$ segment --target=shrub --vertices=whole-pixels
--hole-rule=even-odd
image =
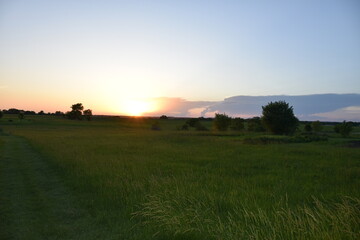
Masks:
[[[265,129],[262,124],[260,117],[254,117],[252,118],[247,120],[247,130],[250,131],[260,132],[265,131]]]
[[[231,123],[231,118],[224,113],[225,114],[217,114],[217,113],[215,114],[214,125],[215,129],[221,131],[226,131],[229,127]]]
[[[57,116],[64,116],[64,113],[61,111],[56,111],[55,114]]]
[[[350,133],[353,129],[353,124],[352,122],[348,122],[344,121],[340,124],[335,125],[334,129],[336,133],[340,133],[342,137],[347,137],[351,134]]]
[[[319,132],[321,131],[323,127],[320,121],[315,121],[311,123],[311,126],[314,132]]]
[[[312,128],[313,129],[311,125],[312,124],[307,123],[304,127],[304,131],[307,132],[312,132]]]
[[[208,129],[203,125],[202,125],[200,121],[196,124],[195,129],[198,131],[207,131]]]
[[[182,125],[177,127],[177,130],[181,130],[185,131],[189,130],[189,125],[185,123],[185,124]]]
[[[186,122],[187,125],[191,127],[196,127],[196,125],[199,121],[200,123],[200,119],[196,118],[190,118],[192,119],[188,119]]]
[[[20,112],[18,115],[18,118],[21,120],[25,118],[24,112]]]
[[[90,109],[86,109],[88,110],[84,110],[83,113],[86,119],[89,121],[92,119],[92,110]]]
[[[293,107],[290,107],[289,104],[284,101],[278,101],[274,102],[271,102],[261,108],[263,109],[262,113],[263,115],[262,117],[262,121],[267,129],[271,132],[275,134],[293,134],[298,126],[298,120],[295,116],[293,112]]]
[[[235,130],[239,131],[244,129],[244,124],[245,120],[242,118],[238,118],[240,117],[232,119],[230,128],[233,130]]]

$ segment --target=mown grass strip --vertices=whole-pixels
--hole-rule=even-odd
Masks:
[[[1,150],[0,167],[0,213],[1,217],[0,226],[0,239],[89,239],[91,226],[91,219],[84,210],[79,207],[76,200],[63,183],[61,179],[57,177],[56,173],[37,152],[34,151],[25,140],[19,137],[1,135],[0,138],[2,142],[0,146]]]

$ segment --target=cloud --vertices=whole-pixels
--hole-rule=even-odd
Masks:
[[[345,120],[352,121],[360,121],[360,106],[352,106],[344,108],[343,108],[335,110],[335,111],[323,113],[318,113],[312,115],[315,117],[319,117],[323,120],[334,120],[341,121]]]
[[[157,106],[156,110],[152,111],[143,115],[154,116],[161,115],[165,114],[169,116],[178,117],[197,117],[201,116],[201,112],[211,105],[215,103],[210,101],[189,101],[182,98],[175,98],[163,97],[159,98],[154,98],[150,100],[156,106]]]
[[[228,98],[218,104],[212,106],[207,110],[212,111],[217,110],[221,112],[225,112],[229,114],[261,115],[262,107],[268,103],[281,100],[288,102],[294,109],[295,114],[308,117],[316,113],[329,112],[338,109],[359,104],[355,104],[360,102],[360,94],[317,94],[315,95],[309,95],[289,96],[285,95],[263,96],[236,96]]]
[[[283,100],[289,103],[289,105],[293,106],[295,115],[301,120],[312,120],[341,121],[343,120],[360,121],[360,94],[316,94],[312,95],[306,95],[292,96],[284,95],[262,96],[235,96],[227,98],[222,101],[190,101],[180,98],[158,98],[152,99],[158,103],[158,110],[147,114],[154,116],[165,114],[170,116],[179,117],[197,117],[201,116],[208,117],[212,117],[217,113],[225,113],[231,116],[247,118],[261,115],[262,107],[268,103],[276,101]]]

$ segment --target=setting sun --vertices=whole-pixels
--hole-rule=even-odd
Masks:
[[[151,102],[140,100],[127,100],[123,103],[124,105],[123,110],[124,108],[124,113],[131,116],[141,116],[143,113],[150,112],[153,110],[153,105]]]

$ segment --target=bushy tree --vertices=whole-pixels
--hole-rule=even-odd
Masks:
[[[86,109],[88,110],[84,110],[83,113],[86,119],[89,121],[92,119],[92,110],[90,109]]]
[[[23,111],[18,109],[13,108],[9,108],[11,109],[8,109],[6,113],[9,114],[18,114]]]
[[[59,116],[63,116],[65,114],[61,111],[57,111],[56,110],[55,115]]]
[[[227,115],[224,113],[225,114],[220,114],[216,113],[215,115],[214,124],[214,128],[217,130],[222,131],[226,131],[229,127],[231,123],[231,118]]]
[[[238,118],[234,118],[231,120],[231,124],[230,128],[233,130],[235,130],[240,131],[244,129],[244,124],[245,120],[243,118],[237,117]]]
[[[165,115],[161,115],[160,118],[161,119],[167,119],[169,118]]]
[[[261,108],[263,109],[262,113],[263,115],[262,117],[262,121],[267,129],[271,132],[275,134],[290,134],[294,133],[298,125],[298,120],[295,116],[293,112],[293,107],[284,101],[278,101],[274,102],[271,102]]]
[[[83,103],[76,103],[78,104],[73,104],[71,107],[73,111],[82,111],[84,108],[82,104]]]
[[[83,103],[76,103],[78,104],[74,104],[71,106],[72,110],[72,111],[66,113],[66,116],[67,118],[75,120],[75,119],[80,120],[82,120],[82,112],[84,108],[82,104]]]
[[[23,113],[26,115],[34,115],[37,114],[33,111],[30,111],[28,110]]]
[[[351,134],[350,133],[353,129],[353,124],[352,122],[348,122],[344,121],[340,124],[335,125],[334,129],[336,133],[340,133],[342,137],[347,137]]]

